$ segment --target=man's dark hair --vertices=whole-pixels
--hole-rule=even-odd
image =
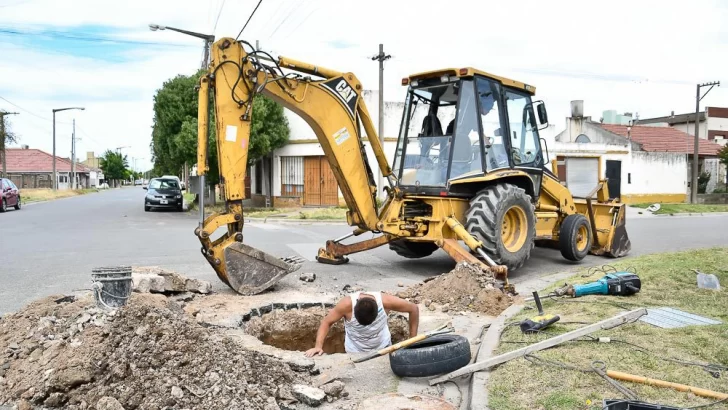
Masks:
[[[366,326],[370,325],[377,318],[378,308],[376,300],[372,298],[360,298],[357,302],[354,309],[354,315],[356,319],[361,325]]]

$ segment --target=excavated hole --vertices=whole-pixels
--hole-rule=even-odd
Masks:
[[[256,337],[264,343],[284,350],[305,351],[315,346],[316,334],[321,321],[326,314],[328,310],[323,308],[308,308],[310,309],[275,310],[261,316],[251,318],[242,324],[246,333]],[[345,333],[343,321],[338,321],[330,330],[323,347],[324,352],[328,354],[335,353],[345,353],[344,342]],[[389,318],[388,324],[392,338],[392,343],[397,343],[406,339],[409,333],[409,326],[408,321],[404,316],[392,314]]]

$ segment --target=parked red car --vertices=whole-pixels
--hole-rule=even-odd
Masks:
[[[13,206],[17,210],[21,210],[21,201],[20,192],[16,185],[10,180],[5,178],[0,178],[0,213],[5,212],[9,207]]]

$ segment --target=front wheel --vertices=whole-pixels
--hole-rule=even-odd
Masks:
[[[5,199],[3,198],[0,202],[0,213],[3,213],[7,211],[7,204]]]
[[[496,263],[507,266],[510,271],[520,268],[530,257],[530,253],[534,246],[536,219],[530,196],[523,189],[511,184],[503,183],[486,188],[478,193],[470,202],[470,208],[466,214],[466,220],[465,227],[469,233],[482,242],[486,251]]]
[[[22,198],[18,197],[17,202],[14,208],[16,209],[14,210],[20,210],[21,208],[21,199]]]
[[[592,239],[592,235],[591,228],[587,219],[583,214],[573,214],[567,216],[562,222],[559,233],[559,246],[562,256],[566,259],[572,261],[580,261],[586,257],[591,247]]]

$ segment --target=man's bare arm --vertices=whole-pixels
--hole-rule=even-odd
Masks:
[[[351,300],[349,297],[345,297],[334,306],[324,318],[321,323],[317,332],[315,347],[305,352],[305,355],[309,357],[323,354],[323,347],[326,336],[327,336],[331,326],[343,317],[344,317],[347,312],[351,311]]]
[[[398,297],[383,293],[382,294],[382,302],[385,309],[404,313],[408,313],[410,337],[413,337],[417,335],[419,323],[419,310],[418,305],[407,301]]]

